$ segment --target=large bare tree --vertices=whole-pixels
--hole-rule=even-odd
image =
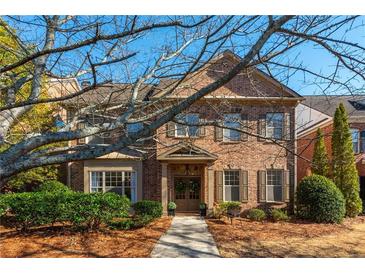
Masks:
[[[362,18],[356,16],[342,17],[320,16],[163,16],[159,17],[133,16],[34,16],[30,17],[8,16],[0,20],[1,34],[10,38],[11,44],[0,40],[0,51],[7,54],[1,58],[0,75],[1,92],[0,103],[0,145],[5,147],[0,154],[0,180],[1,184],[15,174],[35,167],[93,158],[131,146],[139,140],[152,138],[158,128],[171,120],[199,99],[224,85],[239,73],[258,66],[276,80],[286,83],[293,77],[302,76],[303,80],[309,79],[323,93],[340,89],[350,94],[362,87],[365,79],[365,46],[346,36],[349,31],[363,28]],[[28,113],[42,105],[60,106],[91,92],[99,87],[107,88],[112,82],[125,83],[116,91],[96,102],[83,101],[76,106],[71,119],[52,129],[35,132],[24,130],[24,134],[14,139],[12,128]],[[164,104],[164,98],[183,85],[189,77],[209,63],[218,54],[227,49],[231,50],[240,57],[239,63],[212,83],[200,88],[192,95],[173,104]],[[70,145],[70,141],[108,132],[123,131],[128,123],[147,122],[144,127],[132,134],[124,135],[112,144],[100,146],[96,144]],[[333,65],[327,71],[321,71],[306,64],[299,51],[306,46],[319,47],[333,59]],[[61,84],[70,77],[90,83],[71,93],[61,93],[56,96],[44,96],[43,91],[56,81]],[[160,87],[162,82],[169,82],[164,87],[164,95],[158,100],[139,100],[146,90]],[[108,116],[108,123],[86,123],[82,129],[75,126],[88,115],[103,117]],[[124,101],[117,104],[111,101],[116,92],[127,94]],[[205,121],[212,124],[217,121]],[[340,76],[346,73],[346,78]]]

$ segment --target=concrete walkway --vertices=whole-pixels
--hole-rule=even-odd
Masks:
[[[207,228],[207,225],[204,220],[196,216],[176,216],[173,220],[170,228],[165,235],[161,237],[151,253],[150,257],[157,258],[203,258],[203,257],[207,258],[212,257],[216,258],[220,256],[214,240]]]

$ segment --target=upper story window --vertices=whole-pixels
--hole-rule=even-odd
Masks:
[[[239,129],[240,127],[240,121],[241,117],[239,113],[235,113],[233,114],[225,114],[224,117],[224,126],[229,128],[223,128],[223,141],[239,141],[240,139],[240,132],[236,130],[235,130],[231,128],[235,128]]]
[[[267,180],[266,189],[267,201],[272,202],[278,202],[283,200],[283,192],[282,194],[283,187],[284,171],[279,169],[269,169],[271,170],[267,170]]]
[[[182,114],[177,117],[179,121],[180,120],[185,121],[185,124],[180,124],[176,123],[175,126],[176,126],[175,135],[177,137],[197,137],[199,133],[199,126],[196,124],[199,124],[199,115],[197,114]]]
[[[350,128],[352,137],[353,150],[355,154],[358,154],[360,151],[360,134],[358,129],[353,129],[355,128],[351,129]]]
[[[237,170],[225,170],[224,173],[224,201],[239,201],[239,171]]]
[[[143,128],[143,124],[140,122],[138,122],[136,123],[127,124],[126,126],[127,132],[128,134],[132,134],[137,132],[141,130]]]
[[[112,142],[112,138],[113,134],[111,131],[109,131],[100,133],[90,136],[86,137],[86,143],[89,144],[111,144]],[[107,129],[110,125],[109,123],[103,123],[102,126]]]
[[[266,116],[266,137],[274,139],[281,139],[283,138],[284,120],[284,113],[267,113]]]

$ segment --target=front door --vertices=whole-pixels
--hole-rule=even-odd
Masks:
[[[174,182],[175,202],[177,206],[176,211],[183,212],[195,212],[199,210],[200,199],[201,183],[200,177],[175,177]]]

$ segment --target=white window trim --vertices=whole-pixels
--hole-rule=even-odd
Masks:
[[[237,171],[239,173],[240,170],[238,169],[226,169],[224,170],[223,171],[223,201],[226,202],[231,202],[231,199],[230,201],[229,199],[229,201],[225,199],[225,186],[226,188],[225,181],[225,171]],[[237,187],[238,187],[238,191],[240,191],[239,189],[240,185],[238,184]],[[237,202],[236,201],[232,201],[233,202]],[[238,183],[239,183],[241,182],[238,181]]]
[[[285,116],[284,112],[267,112],[265,118],[265,137],[271,138],[277,140],[282,140],[284,139],[285,131],[285,123],[284,118],[285,120]],[[268,118],[266,117],[271,114],[281,114],[282,116],[282,133],[280,138],[276,138],[273,136],[268,136]],[[275,127],[272,128],[275,129]]]
[[[281,171],[282,173],[282,179],[280,187],[281,187],[281,193],[283,198],[284,193],[283,192],[284,176],[284,169],[267,169],[266,172],[266,184],[265,186],[266,190],[265,188],[266,196],[266,202],[273,203],[279,203],[283,201],[281,199],[280,201],[270,200],[268,198],[268,190],[267,192],[268,184],[268,171]]]
[[[222,137],[222,141],[225,142],[239,142],[241,138],[239,137],[237,140],[225,139],[225,131],[232,131],[230,130],[234,131],[234,129],[230,129],[226,128],[223,127]],[[236,131],[238,131],[240,133],[238,130],[239,130],[241,119],[241,114],[239,113],[227,113],[223,115],[236,115],[238,116],[237,118],[237,122],[239,125],[239,126]],[[225,124],[226,120],[225,121],[225,116],[224,116],[224,120],[223,124]]]
[[[137,172],[134,170],[92,170],[90,171],[89,172],[89,193],[94,193],[91,191],[92,187],[92,173],[95,172],[101,172],[102,174],[102,191],[104,194],[106,189],[105,178],[105,173],[108,172],[122,172],[122,178],[123,182],[121,187],[116,187],[118,188],[122,188],[122,195],[125,195],[125,187],[124,182],[125,176],[125,172],[130,172],[131,174],[131,188],[134,187],[135,189],[133,197],[132,194],[132,190],[131,193],[131,203],[133,203],[137,202],[138,183],[137,182]],[[135,180],[135,182],[132,181]]]
[[[189,134],[189,127],[188,125],[184,125],[176,123],[174,123],[174,134],[175,138],[198,138],[199,136],[199,126],[197,126],[197,135],[191,136]],[[178,133],[177,128],[178,125],[184,127],[185,127],[185,135],[179,135],[178,136],[177,131]],[[186,116],[189,115],[197,115],[199,121],[200,119],[200,114],[198,113],[185,113],[187,114],[183,114],[186,122]]]

